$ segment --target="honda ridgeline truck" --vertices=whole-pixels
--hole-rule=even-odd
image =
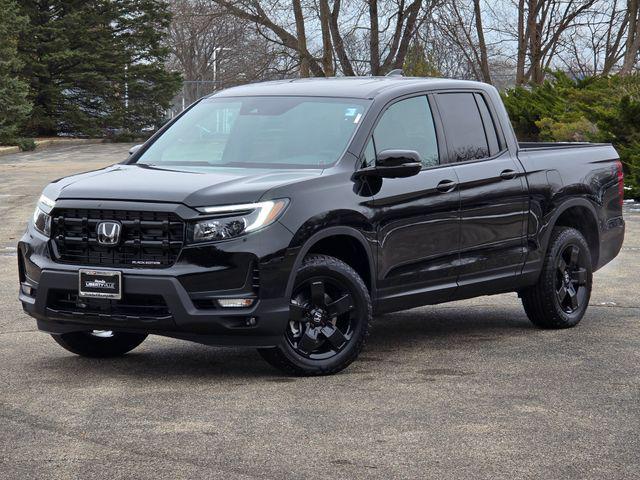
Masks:
[[[157,132],[120,164],[56,180],[45,188],[18,250],[20,298],[25,311],[64,348],[79,355],[102,357],[122,355],[138,346],[150,333],[213,345],[255,346],[267,362],[296,375],[334,374],[349,365],[363,348],[374,315],[483,295],[517,292],[532,323],[543,328],[574,327],[586,313],[592,287],[592,273],[617,256],[624,237],[622,167],[616,152],[609,144],[518,143],[496,89],[480,82],[395,77],[310,79],[262,83],[228,89],[202,99]]]

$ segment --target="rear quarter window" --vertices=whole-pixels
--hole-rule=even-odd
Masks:
[[[488,142],[490,156],[494,156],[501,150],[494,120],[490,112],[486,101],[483,96],[479,94],[475,94],[475,98],[483,120],[487,142]]]

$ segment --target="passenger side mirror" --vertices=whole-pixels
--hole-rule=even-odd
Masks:
[[[131,155],[132,155],[137,151],[143,146],[143,144],[139,144],[130,148],[128,152],[130,156]]]
[[[404,178],[413,176],[421,171],[422,165],[419,153],[412,150],[386,150],[377,155],[375,166],[365,168],[355,172],[355,177],[371,176],[375,176],[383,178]]]

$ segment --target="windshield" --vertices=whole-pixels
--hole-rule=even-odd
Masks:
[[[178,120],[147,149],[138,160],[137,164],[171,166],[266,168],[324,168],[336,162],[345,150],[370,101],[357,99],[304,97],[236,97],[206,99],[197,104]]]

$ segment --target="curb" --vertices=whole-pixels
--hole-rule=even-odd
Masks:
[[[21,152],[20,151],[19,147],[15,146],[3,146],[1,147],[0,148],[0,156],[10,154],[17,153]]]
[[[76,145],[91,144],[104,143],[105,139],[88,139],[66,138],[44,138],[35,140],[36,150],[44,149],[52,146],[63,145]],[[0,146],[0,156],[22,152],[21,151],[18,146]]]

